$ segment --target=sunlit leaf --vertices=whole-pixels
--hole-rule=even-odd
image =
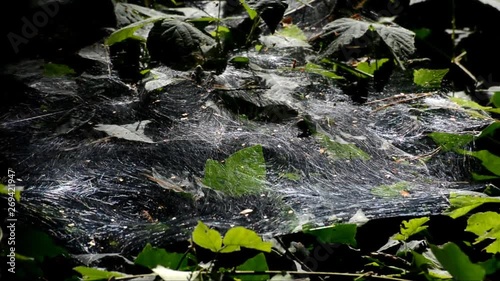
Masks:
[[[283,27],[281,30],[277,31],[277,34],[283,36],[297,39],[303,41],[307,42],[307,38],[303,31],[297,26],[295,25],[288,25],[290,26]]]
[[[426,229],[427,229],[428,226],[424,226],[425,223],[429,221],[430,217],[420,217],[422,218],[418,218],[412,219],[408,221],[403,221],[400,229],[400,233],[396,234],[392,239],[406,241],[407,239],[413,235],[418,233]]]
[[[337,243],[350,245],[356,247],[357,243],[356,241],[357,225],[355,224],[339,224],[331,226],[316,228],[303,231],[316,237],[320,242],[325,243]]]
[[[208,249],[214,252],[219,252],[222,248],[222,236],[217,230],[211,229],[206,225],[199,221],[197,225],[192,234],[193,242],[199,246],[203,248]]]
[[[485,276],[485,272],[484,268],[479,265],[472,263],[469,258],[456,244],[450,242],[440,246],[430,245],[432,251],[445,270],[446,270],[453,276],[454,280],[461,281],[479,280],[483,280]]]
[[[466,155],[469,155],[479,159],[484,167],[495,175],[500,176],[500,157],[492,153],[487,150],[473,151],[464,150],[460,150],[460,152]]]
[[[146,41],[146,39],[140,36],[134,34],[137,30],[143,27],[148,24],[153,23],[160,20],[165,18],[159,17],[154,17],[139,21],[119,29],[114,32],[105,40],[105,44],[109,46],[120,42],[127,39],[133,39],[141,41]]]
[[[429,133],[429,137],[431,137],[435,143],[439,145],[443,151],[452,151],[457,149],[462,148],[469,143],[474,140],[474,136],[465,134],[457,134],[438,132]]]
[[[165,249],[153,247],[149,242],[139,254],[134,261],[135,264],[141,265],[151,269],[155,268],[159,265],[172,269],[184,270],[188,269],[187,263],[188,259],[184,257],[184,254],[178,253],[171,253],[166,251]]]
[[[243,6],[245,10],[249,16],[250,19],[253,20],[257,17],[258,14],[257,11],[250,7],[245,1],[246,0],[240,0],[240,2]]]
[[[359,63],[356,67],[356,69],[357,69],[371,75],[375,75],[374,74],[381,66],[390,60],[386,58],[382,58],[384,59],[381,59],[369,62],[368,61]]]
[[[246,271],[252,271],[261,272],[269,270],[266,259],[263,253],[259,253],[254,257],[246,260],[246,262],[236,267],[237,270]],[[269,274],[254,274],[250,275],[248,274],[244,275],[240,275],[234,274],[236,275],[232,275],[239,280],[246,281],[260,281],[269,280]]]
[[[1,184],[0,185],[0,194],[3,194],[9,196],[13,196],[14,199],[18,202],[20,202],[21,197],[21,193],[23,190],[23,188],[19,186],[11,187]]]
[[[269,242],[264,242],[254,231],[247,229],[243,227],[234,227],[229,229],[225,235],[223,241],[224,247],[221,252],[231,252],[240,250],[240,247],[254,249],[266,252],[270,252],[272,244]]]
[[[486,252],[490,253],[495,254],[500,252],[500,215],[499,213],[488,211],[490,212],[483,212],[474,214],[468,219],[466,231],[472,232],[478,236],[475,241],[476,244],[487,239],[492,239],[493,241],[485,248]]]
[[[466,100],[459,98],[454,97],[450,97],[449,99],[462,107],[469,108],[477,110],[483,110],[489,112],[500,114],[500,108],[495,108],[488,106],[482,106],[475,102],[474,101]]]
[[[83,280],[89,281],[104,280],[104,281],[109,280],[114,277],[122,277],[126,276],[125,274],[118,272],[113,272],[92,268],[81,266],[80,266],[73,268],[73,269],[81,274],[83,278]]]
[[[457,218],[466,214],[475,208],[476,208],[485,203],[500,203],[500,198],[494,197],[488,197],[481,193],[474,193],[474,195],[468,194],[462,194],[454,192],[450,194],[450,207],[448,211],[448,215],[453,218]]]
[[[420,86],[425,87],[432,87],[437,88],[441,86],[442,79],[443,79],[445,75],[449,72],[449,69],[416,69],[418,70],[414,70],[414,83]]]
[[[204,184],[213,188],[235,196],[239,196],[247,194],[253,194],[261,192],[265,187],[266,171],[265,160],[263,154],[262,146],[257,145],[242,149],[234,153],[225,160],[225,163],[209,159],[205,165],[205,174],[203,180]]]

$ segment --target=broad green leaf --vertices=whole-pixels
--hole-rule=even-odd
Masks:
[[[424,274],[428,280],[436,281],[437,278],[438,280],[445,279],[447,280],[453,277],[446,271],[442,271],[440,263],[435,260],[430,258],[430,255],[434,255],[431,253],[425,252],[424,255],[414,251],[411,251],[413,258],[413,262],[417,268],[421,270]]]
[[[418,70],[414,70],[414,83],[420,86],[425,87],[430,87],[439,88],[441,85],[442,80],[444,77],[449,71],[449,69],[416,69]]]
[[[357,224],[339,224],[330,226],[317,228],[307,230],[303,231],[314,236],[321,242],[326,244],[331,243],[337,243],[350,245],[356,247],[357,243],[356,240]]]
[[[402,196],[401,193],[410,189],[410,183],[403,181],[390,185],[382,185],[375,187],[369,191],[373,194],[382,197],[395,197]]]
[[[183,270],[189,269],[187,262],[188,259],[184,257],[184,254],[178,253],[171,253],[166,251],[165,249],[153,247],[152,245],[148,243],[135,259],[134,263],[152,269],[160,265],[170,269]]]
[[[500,203],[500,198],[494,197],[487,197],[480,193],[474,193],[474,195],[455,193],[455,192],[450,194],[450,207],[448,211],[448,215],[453,218],[457,218],[466,214],[473,209],[485,203]]]
[[[43,75],[47,77],[57,77],[76,74],[76,72],[72,68],[68,66],[63,64],[48,63],[44,65],[44,70]]]
[[[482,106],[475,102],[474,101],[466,100],[459,98],[453,97],[448,98],[455,103],[462,107],[469,108],[476,110],[483,110],[488,112],[500,114],[500,108],[495,108],[487,106]]]
[[[305,72],[310,73],[318,74],[328,78],[335,79],[344,79],[344,77],[340,76],[333,72],[325,69],[323,68],[319,65],[309,62],[308,62],[305,67],[304,70]]]
[[[412,219],[408,221],[403,221],[400,229],[400,233],[396,234],[392,239],[406,241],[409,237],[426,229],[427,229],[428,226],[424,226],[425,223],[429,221],[429,217],[420,217],[422,218],[418,218]]]
[[[467,226],[466,231],[471,232],[477,235],[475,243],[478,243],[487,239],[491,239],[494,241],[484,249],[489,253],[495,254],[500,252],[500,214],[495,212],[485,212],[473,214],[467,221]]]
[[[243,6],[245,10],[249,16],[250,19],[253,20],[257,17],[258,14],[256,10],[252,9],[245,1],[246,0],[240,0],[240,2]]]
[[[210,32],[210,35],[215,38],[220,38],[220,39],[224,40],[230,37],[231,36],[231,32],[229,28],[225,27],[226,26],[219,25],[215,31]]]
[[[211,229],[206,225],[199,221],[197,225],[192,234],[193,242],[203,248],[208,249],[214,252],[219,252],[222,248],[222,239],[221,235],[217,230]]]
[[[108,46],[118,43],[127,39],[133,39],[141,41],[146,41],[146,39],[140,36],[134,34],[137,30],[143,27],[148,24],[164,19],[165,18],[159,17],[154,17],[139,21],[119,29],[114,32],[105,40],[105,44]]]
[[[205,167],[205,174],[203,180],[204,184],[213,188],[227,193],[234,196],[239,196],[249,194],[255,194],[263,191],[265,187],[266,169],[262,146],[256,145],[238,151],[234,153],[226,159],[224,164],[211,159],[207,160]]]
[[[370,159],[370,155],[365,152],[359,148],[355,144],[349,143],[342,143],[333,141],[326,135],[319,133],[315,134],[319,138],[321,146],[326,149],[327,154],[332,158],[337,159],[357,159],[366,160]]]
[[[307,38],[303,31],[296,25],[288,25],[290,26],[283,27],[281,30],[277,31],[277,34],[282,36],[287,37],[294,38],[302,41],[307,42]]]
[[[449,151],[455,151],[460,148],[462,148],[469,143],[474,140],[474,136],[465,134],[457,134],[438,132],[434,132],[429,134],[433,141],[440,146],[442,150],[446,152]]]
[[[13,196],[14,199],[18,202],[20,202],[22,189],[18,186],[9,188],[8,186],[1,184],[0,185],[0,194],[3,194],[9,196]]]
[[[122,273],[118,272],[112,272],[83,266],[79,266],[74,268],[73,269],[81,274],[83,278],[83,280],[90,281],[105,280],[103,281],[109,280],[113,280],[110,278],[117,277],[125,277],[126,275]]]
[[[500,271],[500,257],[492,257],[492,258],[484,262],[479,262],[478,264],[482,266],[485,270],[486,271],[486,275],[489,275],[494,273],[498,271]]]
[[[236,267],[237,270],[246,271],[250,271],[261,272],[269,270],[266,259],[263,253],[259,253],[254,257],[249,259],[244,263]],[[269,280],[269,275],[265,274],[239,275],[235,274],[234,277],[239,280],[246,281],[261,281]]]
[[[500,176],[500,157],[494,154],[493,154],[487,150],[474,151],[460,150],[463,154],[472,156],[481,160],[482,164],[484,167],[495,175]]]
[[[490,102],[495,106],[493,107],[500,108],[500,92],[494,92],[493,97],[492,95]]]
[[[474,172],[472,172],[472,179],[475,181],[489,181],[494,179],[498,179],[500,178],[499,176],[487,175],[478,174]]]
[[[494,137],[496,131],[499,130],[500,130],[500,122],[496,121],[498,122],[494,122],[489,125],[484,129],[482,130],[480,135],[479,138],[490,137]]]
[[[451,242],[449,242],[441,246],[429,245],[432,251],[445,270],[446,270],[453,276],[454,280],[461,281],[479,280],[483,280],[485,276],[485,272],[484,268],[479,265],[472,263],[467,255],[455,244]]]
[[[375,75],[373,74],[384,64],[390,60],[386,58],[382,58],[384,59],[375,60],[374,62],[362,62],[357,65],[356,68],[357,69],[371,75]]]
[[[240,226],[234,227],[228,230],[224,237],[223,241],[224,247],[221,252],[225,253],[237,251],[242,247],[259,250],[266,252],[270,252],[271,250],[272,243],[262,241],[262,239],[253,231]]]

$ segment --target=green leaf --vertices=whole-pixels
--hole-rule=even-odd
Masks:
[[[307,38],[303,31],[296,25],[290,25],[284,27],[280,30],[277,33],[277,34],[285,37],[294,38],[302,41],[307,42]]]
[[[236,267],[237,270],[245,271],[249,271],[262,272],[269,270],[266,259],[263,253],[259,253],[254,257],[247,260],[241,265]],[[234,277],[239,280],[246,281],[261,281],[269,280],[269,275],[265,274],[239,275],[235,274]]]
[[[321,146],[326,149],[327,154],[332,158],[337,159],[357,159],[366,160],[370,159],[370,155],[365,152],[359,148],[355,144],[349,143],[343,143],[332,141],[326,134],[318,133],[315,135],[319,138]]]
[[[457,134],[438,132],[434,132],[429,134],[433,141],[440,146],[442,150],[446,152],[449,151],[455,151],[460,148],[462,148],[469,143],[474,140],[474,136],[465,134],[461,135],[462,134]]]
[[[494,122],[489,125],[484,129],[482,130],[480,135],[479,138],[491,137],[492,139],[495,135],[495,132],[500,129],[500,122],[496,121],[498,122]]]
[[[481,193],[474,193],[474,195],[455,193],[455,192],[450,194],[450,207],[448,211],[448,215],[453,218],[457,218],[466,214],[473,209],[485,203],[500,203],[500,198],[494,197],[487,197]]]
[[[482,106],[475,102],[474,101],[466,100],[459,98],[454,97],[450,97],[449,99],[460,106],[466,108],[470,108],[476,110],[483,110],[488,112],[500,114],[500,108],[495,108],[487,106]]]
[[[455,244],[451,242],[448,242],[440,247],[431,244],[430,247],[432,251],[445,270],[446,270],[453,276],[454,280],[461,281],[479,280],[483,280],[485,276],[485,272],[484,268],[479,265],[472,263],[467,255]]]
[[[308,62],[305,67],[304,70],[305,72],[310,73],[318,74],[328,78],[335,79],[344,79],[344,77],[340,76],[335,73],[331,71],[329,71],[323,68],[319,65],[309,62]]]
[[[494,179],[498,179],[500,178],[499,176],[487,175],[478,174],[474,172],[472,172],[472,179],[475,181],[489,181]]]
[[[486,275],[494,274],[496,272],[500,270],[500,257],[492,257],[492,258],[484,262],[479,262],[478,264],[482,266],[485,269]]]
[[[259,193],[263,191],[265,187],[266,171],[265,159],[264,159],[262,146],[256,145],[238,151],[234,153],[225,160],[225,164],[222,164],[217,161],[209,159],[206,163],[205,168],[205,174],[203,180],[204,184],[217,190],[222,191],[234,196],[238,196]]]
[[[50,258],[55,257],[61,255],[67,254],[67,251],[63,248],[55,244],[51,237],[45,233],[36,229],[24,226],[16,226],[16,254],[25,255],[23,256],[31,257],[38,261],[43,262],[45,258]]]
[[[0,194],[3,194],[9,196],[13,196],[14,199],[18,202],[20,202],[22,189],[18,186],[14,187],[10,187],[3,184],[0,184]]]
[[[473,151],[464,150],[460,150],[461,153],[472,156],[481,160],[483,166],[492,173],[497,176],[500,176],[500,157],[494,154],[493,154],[487,150]]]
[[[242,65],[246,65],[249,64],[249,58],[247,57],[240,56],[237,56],[233,57],[228,61],[234,64]]]
[[[73,75],[77,73],[73,69],[66,65],[62,64],[61,64],[48,63],[44,65],[44,70],[43,75],[47,77],[59,77],[69,75]]]
[[[415,34],[415,37],[419,39],[424,40],[429,36],[431,35],[432,31],[430,29],[426,28],[421,28],[413,30]]]
[[[475,244],[485,240],[486,239],[493,239],[493,242],[485,248],[486,252],[490,253],[495,254],[500,252],[500,214],[495,212],[485,212],[473,214],[468,220],[467,223],[466,231],[471,232],[479,236],[475,241]]]
[[[382,59],[376,60],[373,62],[367,62],[369,61],[359,63],[356,67],[356,69],[357,69],[364,72],[365,73],[372,75],[385,63],[389,61],[389,59],[388,58],[384,58]]]
[[[449,71],[449,69],[416,69],[418,70],[414,70],[414,83],[420,86],[425,87],[429,87],[438,88],[441,86],[441,82],[444,77]]]
[[[211,229],[206,225],[199,221],[197,225],[192,234],[193,242],[203,248],[208,249],[214,252],[219,252],[222,248],[222,239],[221,235],[217,230]]]
[[[495,106],[493,107],[500,108],[500,92],[494,92],[493,97],[492,95],[490,102]]]
[[[269,242],[264,242],[254,231],[238,226],[239,227],[234,227],[228,230],[224,237],[223,241],[224,247],[220,252],[227,253],[237,251],[242,247],[259,250],[266,252],[270,252],[272,244]]]
[[[252,9],[245,1],[246,0],[240,0],[240,2],[243,6],[249,16],[250,19],[253,20],[257,17],[258,14],[256,10]]]
[[[167,252],[165,249],[157,248],[148,243],[138,256],[136,258],[134,262],[136,264],[144,266],[151,269],[155,268],[159,265],[167,268],[179,270],[188,270],[190,269],[187,264],[187,260],[188,259],[184,258],[184,254]]]
[[[356,239],[355,240],[357,229],[357,224],[338,224],[334,225],[325,227],[315,228],[307,230],[304,230],[304,233],[310,234],[314,236],[321,242],[326,244],[329,243],[337,243],[350,245],[356,248],[357,244]]]
[[[80,266],[73,268],[73,269],[78,272],[83,276],[83,280],[89,281],[104,280],[111,280],[112,277],[122,277],[126,276],[125,274],[118,272],[112,272],[101,270],[95,268],[91,268],[82,266]]]
[[[143,20],[139,21],[119,29],[112,33],[105,41],[105,45],[110,46],[114,44],[118,43],[127,39],[133,39],[141,41],[146,41],[146,39],[140,36],[134,34],[137,30],[143,27],[148,24],[164,19],[163,17],[153,17]]]
[[[407,191],[410,189],[410,183],[403,181],[390,185],[381,185],[373,188],[369,191],[373,194],[382,197],[395,197],[402,196],[400,192]]]
[[[423,226],[425,223],[429,221],[429,217],[420,217],[422,218],[418,218],[412,219],[408,221],[403,221],[400,229],[400,233],[396,234],[392,239],[406,241],[407,239],[413,235],[418,233],[426,229],[427,229],[428,226]]]

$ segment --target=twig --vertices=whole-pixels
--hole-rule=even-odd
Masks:
[[[430,96],[434,94],[435,93],[424,93],[426,94],[421,94],[417,96],[405,99],[400,100],[393,102],[387,104],[379,107],[373,110],[371,113],[374,113],[381,110],[394,105],[407,102],[410,101],[422,98],[423,97]]]

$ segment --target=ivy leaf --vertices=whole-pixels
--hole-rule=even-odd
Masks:
[[[241,265],[236,267],[236,270],[261,272],[269,270],[269,268],[265,257],[263,253],[259,253],[254,257],[247,260]],[[246,281],[252,281],[269,280],[269,275],[267,274],[243,275],[239,275],[235,274],[234,277],[239,280]]]
[[[472,263],[467,255],[455,244],[451,242],[448,242],[440,247],[431,244],[430,247],[437,259],[446,270],[452,275],[454,280],[461,281],[479,280],[483,280],[485,276],[485,271],[483,267],[479,265]]]
[[[500,252],[500,214],[495,212],[489,212],[485,212],[473,214],[468,220],[467,223],[466,231],[471,232],[479,236],[474,243],[476,244],[487,239],[493,239],[494,241],[484,249],[489,253],[495,254]]]
[[[113,272],[101,270],[99,269],[86,267],[82,266],[80,266],[73,268],[73,269],[78,272],[83,276],[83,280],[87,281],[106,280],[112,280],[112,278],[117,277],[122,277],[126,276],[125,274],[118,272]]]
[[[203,248],[208,249],[214,252],[219,252],[222,248],[222,239],[221,235],[217,230],[211,229],[206,225],[199,221],[197,225],[192,234],[193,242]]]
[[[312,235],[316,237],[320,242],[328,244],[331,243],[337,243],[350,245],[356,247],[357,243],[355,238],[357,231],[357,224],[339,224],[331,226],[316,228],[303,231]]]
[[[242,247],[259,250],[266,252],[270,252],[271,250],[272,243],[268,242],[264,242],[254,231],[247,229],[243,227],[234,227],[229,229],[225,235],[223,240],[224,248],[220,251],[223,253],[227,253],[237,251]]]
[[[422,231],[426,229],[427,229],[428,226],[422,226],[427,222],[428,222],[430,218],[428,217],[421,217],[423,218],[418,218],[412,219],[408,221],[403,221],[400,229],[400,233],[396,234],[392,239],[406,241],[409,237]]]
[[[176,253],[169,253],[164,249],[153,247],[149,242],[136,258],[134,262],[136,264],[144,266],[151,269],[155,268],[159,265],[172,269],[177,269],[184,270],[189,269],[187,265],[187,259],[184,258],[184,254]]]

